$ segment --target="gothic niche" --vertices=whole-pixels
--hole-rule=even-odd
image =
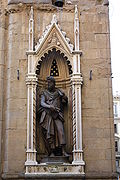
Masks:
[[[45,53],[43,57],[39,60],[36,71],[36,73],[38,77],[37,96],[37,101],[36,110],[37,112],[40,105],[40,99],[41,95],[40,95],[43,90],[47,88],[47,82],[46,77],[51,76],[53,76],[56,82],[56,87],[62,90],[68,98],[68,103],[66,107],[65,105],[64,112],[64,126],[65,136],[66,142],[65,151],[70,155],[69,160],[72,161],[73,139],[72,141],[72,91],[70,81],[70,76],[72,73],[72,67],[69,60],[60,50],[56,50],[54,47],[53,49],[48,51],[48,53]],[[36,142],[37,158],[37,162],[40,163],[41,163],[43,158],[47,156],[48,156],[49,152],[47,150],[45,146],[42,130],[41,131],[40,125],[38,119],[39,119],[37,116],[36,121]],[[59,153],[60,149],[58,149],[57,155],[59,155]]]

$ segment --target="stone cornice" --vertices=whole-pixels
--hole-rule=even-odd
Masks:
[[[58,11],[56,7],[52,5],[48,4],[34,4],[30,3],[26,4],[21,3],[17,4],[9,4],[5,10],[6,11],[5,15],[13,14],[14,13],[18,13],[23,11],[27,9],[30,10],[31,6],[31,4],[34,8],[34,10],[46,11],[47,12],[52,12],[54,13]],[[74,13],[74,5],[65,5],[62,9],[62,11],[64,11]]]
[[[43,0],[8,0],[8,4],[15,4],[22,3],[26,4],[30,3],[34,3],[41,4],[39,3],[49,4],[47,3],[52,4],[52,1],[50,0],[45,0],[47,1]]]

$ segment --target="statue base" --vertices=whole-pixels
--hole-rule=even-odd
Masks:
[[[50,164],[43,163],[36,165],[27,165],[26,167],[26,171],[25,176],[27,177],[31,177],[29,176],[34,177],[32,176],[37,177],[45,177],[42,179],[46,179],[46,177],[50,176],[52,180],[53,179],[56,178],[53,176],[57,176],[57,174],[59,178],[60,176],[60,175],[65,177],[73,175],[76,176],[82,176],[80,175],[84,176],[85,175],[84,170],[84,166],[85,164],[81,162],[81,164],[79,165],[74,165],[66,163],[56,164],[58,163],[48,163]]]
[[[71,156],[46,156],[48,157],[44,157],[41,161],[40,163],[51,164],[58,164],[69,163],[69,157]]]

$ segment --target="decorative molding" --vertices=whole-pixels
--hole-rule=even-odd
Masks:
[[[74,85],[78,85],[79,86],[83,84],[83,78],[79,79],[74,79],[74,81],[71,77],[71,80],[73,84]]]
[[[22,12],[22,10],[18,8],[12,8],[8,9],[5,9],[5,15],[8,16],[10,14]]]
[[[13,3],[15,4],[9,3],[9,4],[6,9],[6,15],[13,13],[21,12],[27,9],[29,10],[31,6],[31,4],[34,8],[34,10],[36,10],[50,12],[54,13],[58,11],[56,7],[50,4],[37,3],[33,2],[35,3],[25,3],[19,2],[21,3]],[[74,13],[74,5],[68,5],[66,4],[62,9],[62,11]]]
[[[37,3],[49,4],[47,3],[51,4],[51,0],[8,0],[8,4],[17,4],[21,3],[26,4],[31,3],[31,4],[35,3],[39,4]]]
[[[83,83],[83,78],[81,74],[80,75],[76,74],[75,74],[71,77],[71,81],[73,85],[82,85]]]
[[[60,173],[60,174],[62,173],[64,175],[69,174],[69,175],[74,173],[75,176],[75,174],[78,175],[85,175],[84,170],[84,164],[80,163],[82,164],[78,166],[77,165],[67,164],[52,165],[52,164],[49,166],[45,164],[35,165],[31,166],[33,165],[30,165],[26,166],[26,172],[25,174],[27,178],[27,175],[31,175],[35,173],[39,176],[39,175],[43,175],[44,176],[46,174],[50,175],[54,173],[56,173],[56,175]]]
[[[38,79],[36,76],[36,74],[27,74],[26,79],[26,85],[37,85]]]
[[[73,54],[79,54],[81,56],[83,52],[82,50],[75,50],[74,49]]]

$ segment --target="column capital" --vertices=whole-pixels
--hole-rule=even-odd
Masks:
[[[38,79],[36,74],[34,74],[30,73],[32,74],[27,74],[26,79],[26,85],[37,85]]]
[[[71,76],[71,81],[73,85],[82,85],[83,83],[83,78],[81,74],[73,74],[72,78]]]
[[[80,55],[81,56],[83,52],[82,50],[74,50],[73,53],[75,55]]]

